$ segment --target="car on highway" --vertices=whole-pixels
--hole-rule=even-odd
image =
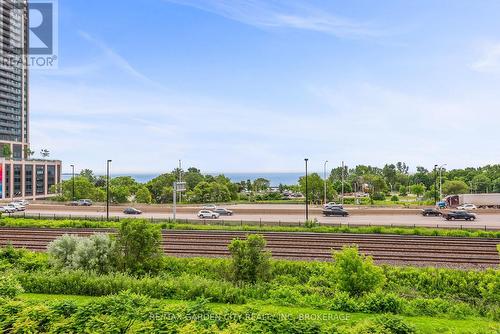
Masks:
[[[219,214],[221,216],[232,216],[234,211],[223,208],[217,208],[213,210],[210,211],[212,211]]]
[[[124,214],[133,215],[137,215],[142,214],[142,211],[132,207],[130,207],[126,208],[123,212]]]
[[[214,212],[210,210],[200,210],[197,215],[200,219],[216,219],[220,217],[219,213]]]
[[[23,206],[28,206],[29,204],[29,202],[25,200],[15,200],[11,203],[16,203]]]
[[[340,207],[329,207],[322,210],[323,214],[323,215],[327,217],[332,216],[340,216],[345,217],[349,215],[349,214],[347,211]]]
[[[478,208],[473,204],[464,204],[459,206],[456,208],[459,210],[475,210]]]
[[[337,206],[337,203],[333,202],[327,202],[329,203],[325,203],[323,206],[323,208],[325,208],[331,206]]]
[[[13,203],[9,203],[7,206],[16,210],[17,211],[25,211],[26,207],[25,206],[15,202],[11,202]]]
[[[202,209],[203,210],[208,210],[212,211],[218,208],[217,207],[215,204],[207,204],[203,206]]]
[[[442,212],[434,208],[427,208],[422,210],[422,215],[425,216],[442,216]]]
[[[75,201],[71,201],[71,202],[67,204],[70,206],[92,206],[93,204],[93,202],[89,199],[82,199]]]
[[[473,221],[476,219],[476,215],[472,213],[470,213],[466,211],[450,211],[452,212],[444,213],[443,215],[443,219],[444,217],[447,221],[452,220],[460,220]]]
[[[8,206],[0,206],[0,213],[13,213],[17,211],[14,207]]]
[[[330,204],[326,206],[325,205],[324,209],[337,209],[335,208],[343,209],[343,205],[341,204]]]

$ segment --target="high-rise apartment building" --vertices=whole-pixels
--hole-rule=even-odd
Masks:
[[[26,198],[30,199],[45,198],[53,195],[53,186],[61,182],[61,161],[53,160],[35,160],[31,158],[34,153],[30,150],[29,123],[29,76],[27,62],[27,58],[29,43],[29,30],[27,0],[0,0],[0,158],[0,199]]]

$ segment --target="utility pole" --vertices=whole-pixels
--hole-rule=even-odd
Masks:
[[[444,164],[439,167],[439,192],[440,196],[439,200],[441,201],[443,199],[442,188],[442,171],[443,167],[444,167],[448,164]]]
[[[182,182],[182,162],[179,158],[179,169],[178,182]],[[179,193],[179,203],[182,203],[182,193]]]
[[[106,176],[107,174],[106,181],[107,179],[106,186],[106,220],[109,221],[109,210],[110,194],[109,190],[110,176],[110,162],[111,164],[112,160],[107,160],[107,169]]]
[[[438,164],[434,165],[434,179],[435,177],[434,184],[435,187],[434,192],[434,201],[436,205],[437,201],[437,171],[438,165],[436,165]]]
[[[309,202],[308,195],[308,158],[305,158],[305,189],[306,211],[305,213],[306,219],[307,222],[309,219],[309,215],[308,200]]]
[[[342,165],[341,178],[341,203],[343,206],[344,202],[344,161],[342,161]]]
[[[324,163],[324,203],[322,204],[326,204],[327,202],[327,183],[326,168],[328,161],[327,159]]]
[[[75,201],[75,167],[73,164],[69,166],[73,167],[72,168],[72,200]]]

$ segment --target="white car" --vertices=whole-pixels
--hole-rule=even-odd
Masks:
[[[329,202],[323,205],[324,208],[335,206],[339,206],[337,203],[333,202]]]
[[[15,202],[12,202],[7,205],[8,207],[13,208],[17,211],[25,211],[25,206]]]
[[[8,206],[0,206],[0,213],[13,213],[17,211],[15,208]]]
[[[473,204],[464,204],[462,205],[457,207],[458,210],[475,210],[478,208]]]
[[[220,215],[218,213],[208,210],[200,210],[198,213],[198,217],[201,219],[215,219],[219,218]]]
[[[217,207],[216,205],[212,204],[206,204],[208,205],[204,205],[202,208],[202,210],[209,210],[211,211],[216,209]]]
[[[25,200],[16,200],[11,203],[15,203],[25,207],[29,205],[29,202]]]

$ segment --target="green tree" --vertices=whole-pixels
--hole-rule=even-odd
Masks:
[[[116,186],[111,186],[110,189],[110,194],[112,201],[112,202],[119,203],[127,203],[128,199],[131,195],[130,189],[125,186],[120,185]]]
[[[172,202],[173,187],[173,183],[177,180],[177,176],[171,173],[165,173],[149,181],[146,185],[152,196],[154,202],[161,204],[165,203]]]
[[[135,195],[135,199],[137,203],[142,203],[149,204],[152,202],[152,198],[151,194],[147,188],[148,187],[142,186],[137,191]]]
[[[309,200],[313,203],[322,203],[324,198],[324,180],[320,176],[320,175],[316,173],[311,173],[313,174],[308,175],[308,186]],[[333,187],[332,182],[327,182],[327,200],[332,200],[337,193]],[[299,179],[300,192],[305,195],[306,193],[305,176]]]
[[[257,178],[257,179],[253,181],[253,187],[252,187],[254,191],[265,191],[269,189],[270,185],[270,181],[264,178]]]
[[[192,167],[187,170],[187,172],[183,175],[183,179],[186,183],[187,190],[191,190],[195,188],[198,184],[204,180],[204,176],[201,173],[199,169]]]
[[[97,201],[99,201],[98,195],[99,193],[97,188],[87,178],[80,176],[75,176],[74,184],[75,188],[75,199],[91,199]],[[62,191],[62,198],[65,200],[72,200],[73,182],[71,179],[69,180],[62,181],[61,189]]]
[[[143,220],[134,220],[124,221],[121,225],[118,232],[117,239],[118,265],[123,270],[135,274],[144,274],[158,271],[160,264],[160,258],[162,255],[161,245],[162,237],[159,226],[152,225]]]
[[[81,170],[79,175],[82,177],[86,178],[88,181],[95,184],[97,178],[96,177],[93,171],[89,169],[84,169],[82,170]]]
[[[474,190],[480,193],[485,193],[491,191],[491,185],[492,183],[490,179],[485,173],[482,173],[477,175],[472,179],[472,183],[474,186]]]
[[[442,188],[444,194],[446,195],[461,194],[469,192],[469,188],[465,182],[460,180],[448,180],[443,183]]]
[[[269,279],[270,271],[270,265],[269,261],[271,253],[263,251],[266,245],[265,239],[260,235],[249,235],[246,240],[234,239],[228,247],[232,257],[231,270],[234,280],[241,282],[255,283],[259,281],[265,281]]]
[[[8,144],[3,144],[2,149],[2,157],[6,158],[7,159],[11,159],[12,157],[12,153],[11,146]]]
[[[420,183],[421,184],[415,184],[410,187],[410,189],[411,193],[416,195],[417,197],[421,197],[425,192],[426,188],[425,185]]]
[[[140,185],[135,179],[130,176],[121,176],[113,178],[110,181],[110,185],[113,187],[123,187],[128,188],[129,192],[131,193],[135,193],[140,186]]]
[[[375,290],[381,287],[385,281],[385,277],[382,269],[373,264],[373,259],[364,255],[359,253],[357,246],[344,246],[341,251],[333,252],[334,262],[334,274],[339,290],[347,292],[351,295],[358,296]]]
[[[399,188],[399,192],[400,196],[407,196],[407,187],[403,185],[402,184]]]

